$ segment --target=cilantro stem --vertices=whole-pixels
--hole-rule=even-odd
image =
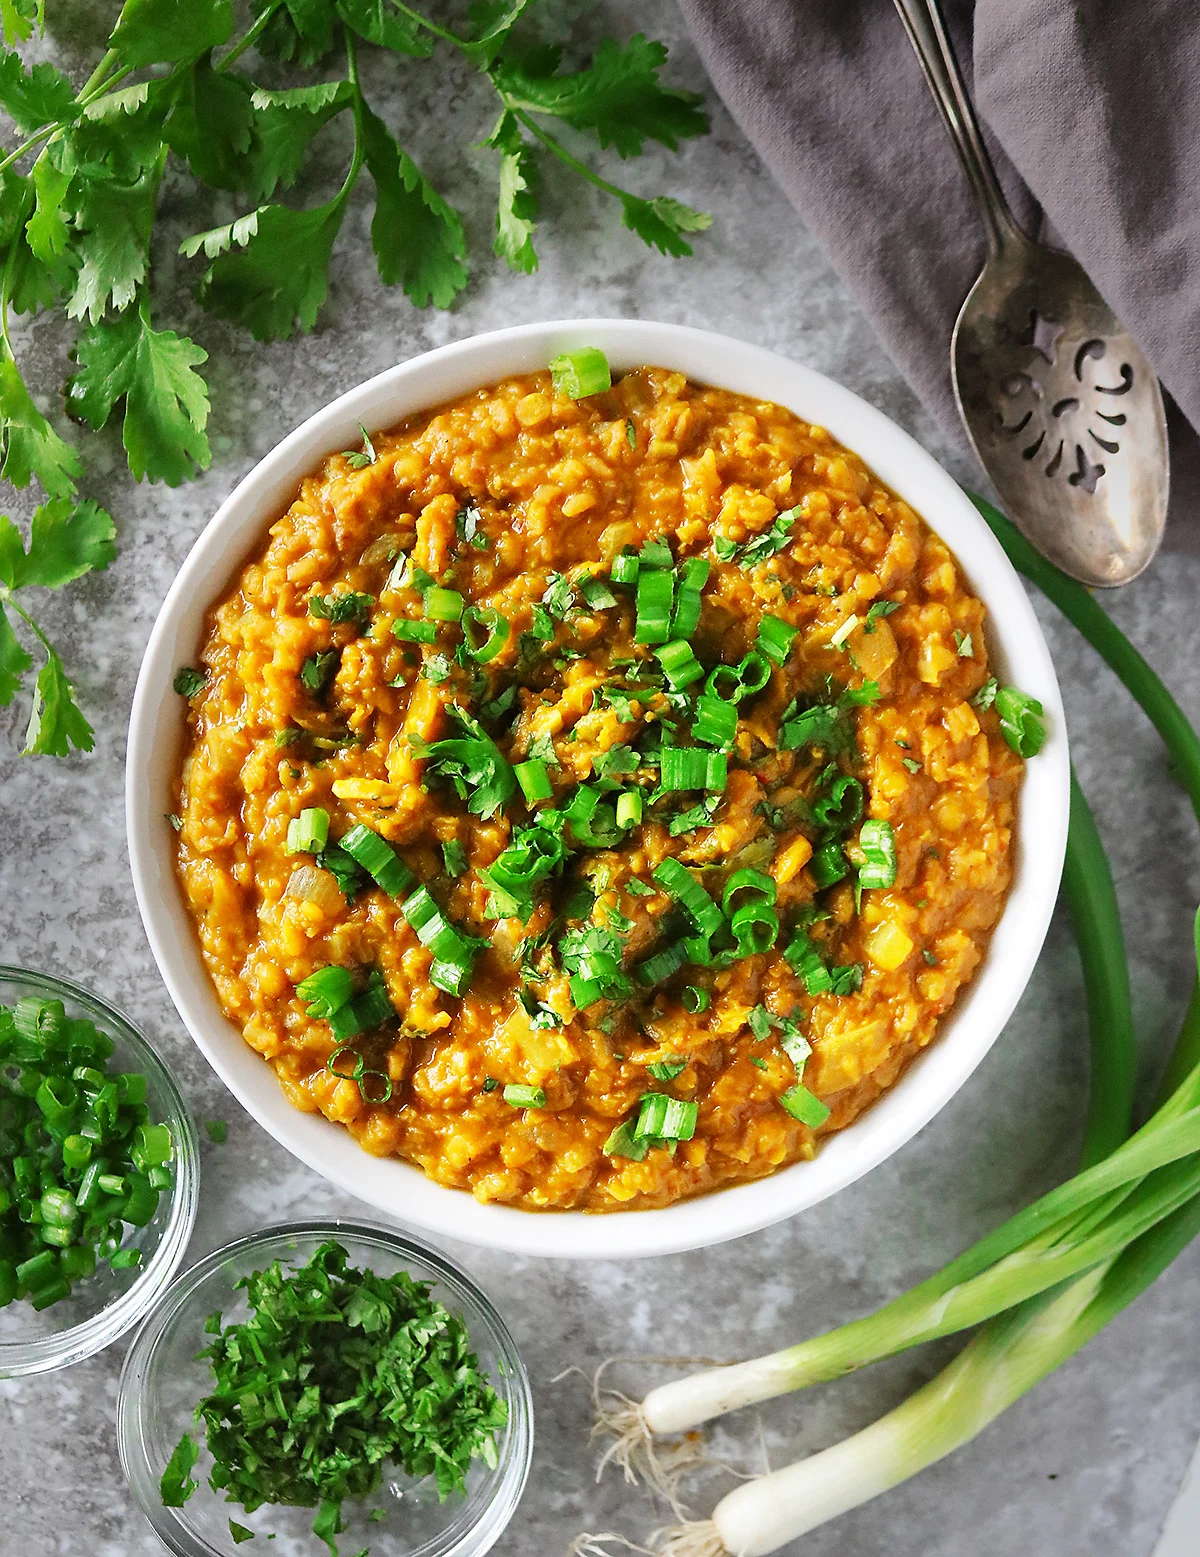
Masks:
[[[517,106],[515,101],[497,87],[497,92],[505,106],[540,142],[568,167],[586,180],[618,200],[629,198],[629,192],[608,181],[573,155],[554,137],[540,127],[525,110]]]
[[[81,108],[86,108],[103,97],[131,73],[130,67],[124,67],[110,75],[106,75],[118,58],[114,50],[108,50],[76,97],[75,102]],[[60,138],[67,125],[66,121],[59,120],[44,125],[0,162],[1,174],[42,142],[48,145]]]
[[[424,28],[432,34],[449,43],[460,50],[467,49],[467,41],[432,21],[400,0],[391,0],[396,9],[418,25]]]
[[[248,49],[255,43],[271,20],[281,7],[283,0],[271,0],[240,40],[231,47],[229,51],[215,67],[218,72],[224,72]]]
[[[0,586],[0,599],[22,618],[43,646],[49,656],[57,654],[50,641],[34,619],[20,603],[13,592],[5,586]]]

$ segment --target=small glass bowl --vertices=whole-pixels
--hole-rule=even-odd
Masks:
[[[229,1531],[230,1518],[262,1537],[273,1533],[272,1557],[328,1557],[328,1547],[311,1531],[316,1509],[267,1504],[250,1514],[208,1486],[212,1460],[194,1415],[198,1402],[213,1389],[210,1365],[195,1355],[206,1345],[205,1318],[218,1310],[226,1323],[244,1320],[249,1311],[245,1293],[235,1283],[279,1258],[286,1268],[302,1266],[325,1241],[335,1240],[348,1250],[350,1264],[387,1277],[401,1270],[432,1285],[433,1295],[466,1322],[470,1343],[486,1376],[508,1407],[508,1423],[498,1441],[496,1469],[474,1459],[468,1473],[466,1494],[439,1502],[433,1477],[412,1480],[396,1467],[387,1467],[376,1494],[344,1502],[339,1550],[349,1555],[369,1547],[372,1557],[481,1557],[494,1545],[514,1513],[525,1486],[532,1454],[532,1404],[526,1372],[506,1323],[467,1274],[441,1254],[388,1228],[359,1222],[316,1220],[277,1225],[227,1244],[182,1274],[139,1332],[128,1352],[118,1389],[117,1434],[121,1462],[136,1500],[166,1548],[179,1557],[244,1557]],[[201,1456],[192,1476],[201,1485],[182,1508],[163,1507],[159,1481],[174,1448],[187,1430],[194,1434]],[[383,1519],[368,1517],[382,1507]]]
[[[76,1363],[104,1349],[140,1321],[164,1292],[182,1259],[196,1218],[199,1190],[199,1148],[196,1130],[179,1088],[147,1039],[117,1010],[73,983],[50,976],[0,965],[0,1002],[11,1005],[24,996],[61,1000],[69,1018],[92,1020],[116,1046],[109,1064],[115,1071],[139,1072],[147,1077],[147,1102],[152,1120],[167,1124],[172,1133],[174,1188],[161,1194],[154,1218],[145,1227],[127,1227],[123,1247],[137,1247],[144,1259],[141,1266],[115,1272],[101,1260],[92,1276],[74,1284],[71,1296],[38,1313],[26,1300],[15,1301],[0,1310],[0,1379],[34,1374]]]

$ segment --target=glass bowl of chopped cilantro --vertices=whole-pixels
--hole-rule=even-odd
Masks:
[[[196,1214],[200,1160],[195,1127],[177,1086],[150,1043],[117,1011],[72,982],[0,965],[0,1378],[42,1372],[82,1360],[110,1344],[142,1319],[167,1287],[185,1252]]]
[[[468,1276],[443,1255],[388,1228],[363,1223],[315,1221],[276,1226],[225,1245],[178,1278],[133,1342],[121,1377],[117,1426],[122,1463],[135,1497],[161,1540],[178,1557],[230,1557],[248,1542],[271,1540],[275,1557],[479,1557],[495,1543],[517,1507],[528,1473],[532,1449],[532,1406],[526,1373],[505,1322]]]

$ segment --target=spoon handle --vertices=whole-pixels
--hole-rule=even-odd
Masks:
[[[990,159],[936,0],[895,0],[896,6],[949,133],[986,227],[989,250],[994,257],[1010,242],[1023,236],[1005,197]]]

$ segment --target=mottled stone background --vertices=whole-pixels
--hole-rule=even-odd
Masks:
[[[0,871],[5,960],[78,978],[130,1012],[168,1056],[198,1117],[228,1117],[228,1142],[204,1147],[204,1196],[191,1256],[281,1216],[359,1209],[288,1157],[227,1096],[183,1031],[156,973],[134,906],[121,819],[125,729],[136,670],[158,606],[187,550],[222,498],[256,459],[313,410],[368,375],[435,345],[516,321],[588,315],[634,316],[716,327],[775,349],[839,379],[888,412],[964,478],[971,467],[914,401],[814,246],[717,103],[712,138],[624,171],[634,188],[670,192],[715,214],[690,262],[654,257],[620,227],[613,207],[548,168],[542,271],[527,280],[489,262],[489,180],[480,153],[465,149],[487,129],[492,105],[456,63],[372,62],[368,85],[430,175],[464,205],[479,271],[452,312],[420,314],[377,283],[357,205],[335,256],[331,302],[311,338],[263,347],[199,313],[189,295],[192,275],[174,259],[175,239],[232,214],[175,192],[155,261],[159,319],[192,331],[212,355],[214,467],[180,492],[131,484],[115,434],[90,439],[91,492],[119,518],[121,555],[107,573],[38,603],[98,730],[95,754],[69,763],[17,758],[27,708],[0,713],[3,820]],[[707,1252],[633,1263],[538,1262],[453,1247],[510,1319],[534,1379],[539,1438],[531,1482],[499,1556],[560,1554],[579,1529],[618,1529],[637,1537],[662,1521],[662,1507],[611,1477],[595,1485],[586,1387],[578,1376],[551,1382],[568,1365],[589,1371],[611,1353],[699,1351],[732,1359],[871,1311],[1073,1169],[1086,1073],[1079,968],[1067,926],[1060,915],[1027,993],[991,1056],[945,1113],[892,1161],[827,1204],[777,1228]],[[1200,1355],[1195,1321],[1200,1249],[1193,1248],[1130,1312],[968,1448],[905,1486],[797,1544],[806,1557],[1025,1557],[1149,1557],[1200,1430]],[[1187,996],[1189,917],[1197,896],[1197,832],[1152,731],[1096,656],[1038,601],[1064,688],[1076,763],[1111,850],[1129,938],[1144,1078],[1153,1081]],[[95,1360],[57,1375],[0,1386],[0,1551],[11,1557],[147,1557],[160,1549],[125,1492],[112,1423],[123,1344]],[[932,1374],[952,1348],[929,1349],[730,1423],[717,1439],[721,1452],[746,1464],[783,1463],[861,1428]],[[1196,612],[1200,562],[1178,533],[1142,580],[1104,604],[1199,718]],[[673,7],[605,0],[586,15],[588,30],[649,28],[672,42],[672,79],[703,90],[705,81]],[[57,404],[66,336],[54,319],[20,332],[19,351],[44,405]],[[95,41],[82,33],[47,46],[76,70]],[[719,1475],[692,1485],[694,1507],[705,1511],[725,1485]]]

